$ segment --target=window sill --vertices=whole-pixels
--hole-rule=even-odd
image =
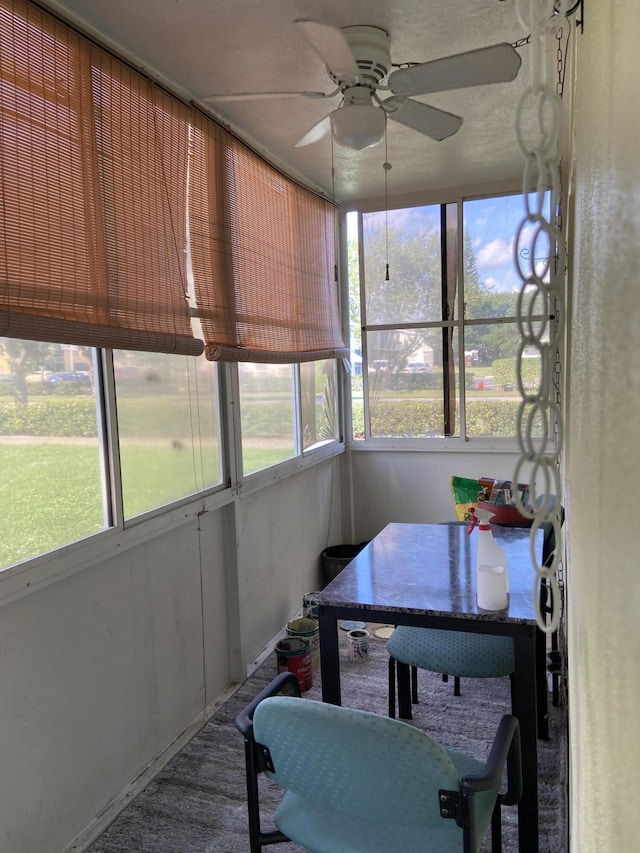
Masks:
[[[352,441],[347,444],[347,450],[358,452],[419,452],[480,453],[489,453],[520,454],[519,444],[516,439],[503,439],[493,438],[464,440],[453,438],[407,439],[389,439],[377,438],[363,441]]]
[[[195,519],[204,510],[213,510],[234,500],[232,491],[227,489],[202,496],[195,496],[187,502],[183,502],[178,506],[166,507],[128,521],[125,528],[114,527],[0,570],[0,607],[33,592],[72,575],[165,532]]]
[[[292,459],[250,476],[238,488],[229,488],[184,500],[180,504],[161,508],[127,521],[125,529],[114,527],[0,570],[0,607],[110,558],[172,529],[196,520],[202,511],[214,511],[235,501],[237,496],[250,494],[340,454],[345,452],[344,443],[332,442],[308,452],[305,456]]]

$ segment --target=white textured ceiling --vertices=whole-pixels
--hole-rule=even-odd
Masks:
[[[179,93],[199,101],[210,94],[246,91],[317,90],[328,92],[332,87],[321,60],[292,23],[297,19],[312,19],[340,27],[365,24],[380,27],[390,34],[392,63],[421,62],[501,42],[514,43],[525,35],[517,19],[513,0],[65,0],[48,4],[64,11],[102,35],[145,68],[172,84]],[[515,82],[423,96],[417,99],[465,118],[458,134],[438,143],[396,123],[388,122],[389,196],[454,187],[469,187],[517,178],[523,168],[513,129],[516,105],[527,84],[530,46],[519,48],[523,63]],[[384,196],[385,142],[360,153],[332,146],[328,137],[305,148],[294,149],[295,142],[340,101],[316,101],[302,98],[235,102],[207,106],[210,110],[271,159],[342,202]]]

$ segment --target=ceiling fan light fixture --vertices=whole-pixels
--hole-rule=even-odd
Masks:
[[[348,104],[335,111],[331,117],[331,121],[334,140],[339,145],[355,150],[362,150],[376,145],[383,139],[385,131],[385,114],[383,110],[370,105]]]

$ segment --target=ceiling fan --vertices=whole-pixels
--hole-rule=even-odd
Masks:
[[[342,95],[341,104],[307,131],[294,147],[302,147],[318,141],[331,132],[336,143],[355,150],[361,150],[377,144],[383,138],[387,117],[440,142],[458,131],[464,120],[459,116],[410,99],[414,96],[482,85],[513,81],[517,75],[522,60],[511,44],[503,43],[418,64],[407,65],[389,74],[391,68],[389,35],[382,29],[372,26],[351,26],[340,29],[315,21],[301,20],[294,23],[322,59],[335,88],[330,92],[273,92],[212,95],[203,99],[209,102],[217,102],[269,98],[296,97],[327,99]],[[381,98],[378,92],[389,92],[391,97]]]

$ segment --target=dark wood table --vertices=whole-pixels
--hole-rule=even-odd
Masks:
[[[478,535],[468,535],[466,525],[415,524],[391,523],[384,528],[338,575],[318,596],[322,692],[323,701],[341,704],[338,620],[362,620],[367,622],[410,625],[512,636],[514,643],[515,665],[513,692],[513,712],[520,721],[524,780],[523,797],[518,807],[519,853],[533,853],[538,850],[538,802],[537,757],[538,716],[545,720],[547,686],[544,674],[544,634],[537,628],[533,603],[534,574],[531,564],[528,529],[492,526],[494,537],[506,551],[510,586],[509,607],[498,613],[479,611],[476,600],[475,559]],[[542,533],[536,544],[542,552]],[[538,671],[536,660],[543,665]]]

